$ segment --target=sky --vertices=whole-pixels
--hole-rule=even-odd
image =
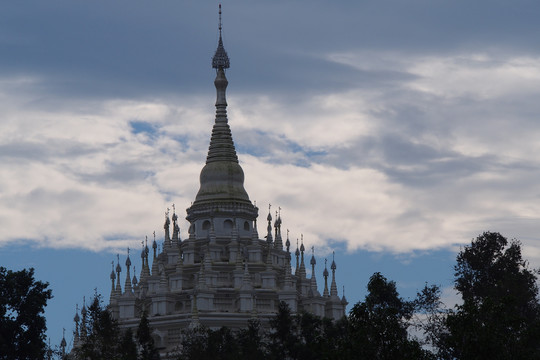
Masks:
[[[540,4],[535,1],[445,1],[441,0],[335,1],[228,1],[223,3],[223,40],[231,61],[227,94],[229,120],[250,199],[258,204],[263,221],[269,204],[280,208],[284,227],[290,230],[292,243],[303,234],[306,247],[314,246],[319,275],[335,250],[340,296],[343,285],[351,306],[365,296],[367,280],[376,270],[395,281],[401,294],[410,299],[427,282],[441,285],[447,304],[457,301],[452,286],[454,260],[461,247],[486,230],[521,240],[525,257],[532,267],[540,267],[540,141]],[[188,237],[184,211],[196,197],[199,173],[205,161],[215,109],[214,71],[210,63],[218,41],[217,1],[89,1],[31,0],[0,3],[0,265],[16,270],[34,266],[37,279],[49,282],[54,296],[45,312],[52,346],[60,342],[63,326],[70,342],[76,304],[98,291],[108,300],[110,264],[119,252],[122,264],[128,247],[138,249],[145,236],[162,238],[164,212],[174,204],[180,217],[181,237]],[[259,220],[259,234],[264,233],[264,222]]]

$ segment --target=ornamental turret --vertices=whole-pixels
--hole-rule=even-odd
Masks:
[[[115,291],[117,295],[121,295],[122,293],[122,291],[120,281],[121,266],[119,264],[119,254],[117,254],[117,259],[116,274],[117,272],[116,286]]]
[[[126,267],[126,276],[124,288],[124,295],[132,295],[131,275],[130,274],[131,261],[129,255],[129,246],[127,249],[127,258],[125,263]]]
[[[303,234],[301,234],[301,239],[300,254],[301,258],[300,262],[299,275],[301,279],[306,279],[306,272],[304,260],[304,256],[305,248],[303,242]]]
[[[330,296],[332,297],[336,297],[338,296],[336,280],[335,279],[335,272],[337,267],[335,261],[335,252],[333,252],[333,260],[331,265],[332,275],[332,279],[330,291]]]
[[[165,211],[165,215],[164,232],[165,232],[164,239],[164,243],[165,247],[169,247],[170,243],[171,243],[170,234],[170,224],[169,213],[169,209],[168,207],[166,213]],[[173,217],[174,219],[174,214]]]

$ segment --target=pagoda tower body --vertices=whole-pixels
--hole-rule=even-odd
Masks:
[[[280,301],[286,302],[293,313],[307,311],[319,316],[337,319],[345,315],[346,301],[338,298],[336,292],[320,294],[314,276],[307,278],[304,265],[304,247],[302,243],[302,266],[293,274],[291,268],[290,242],[288,236],[284,250],[281,234],[281,215],[277,214],[273,227],[270,209],[267,218],[267,232],[263,239],[259,238],[257,227],[258,208],[251,202],[244,186],[244,173],[239,163],[227,117],[226,90],[228,83],[225,73],[230,64],[221,36],[221,12],[220,8],[220,34],[218,46],[211,65],[216,71],[215,85],[217,93],[215,118],[206,162],[200,174],[200,188],[193,203],[187,210],[186,218],[190,225],[187,238],[181,240],[176,211],[173,206],[172,225],[169,210],[165,216],[163,244],[159,250],[154,236],[151,252],[147,243],[142,246],[139,280],[134,273],[132,278],[126,278],[124,288],[120,287],[120,264],[118,268],[115,288],[115,275],[111,274],[112,286],[109,309],[122,327],[136,330],[143,312],[147,313],[156,343],[161,353],[172,352],[180,345],[182,330],[203,325],[215,329],[224,326],[235,329],[247,327],[249,319],[259,319],[263,327],[269,326],[269,320],[276,315]],[[128,255],[125,274],[129,277],[131,262]],[[311,263],[313,273],[316,264],[314,258]],[[171,224],[174,233],[170,237]]]

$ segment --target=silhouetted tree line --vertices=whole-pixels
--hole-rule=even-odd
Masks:
[[[368,292],[364,300],[355,304],[347,317],[335,322],[318,318],[306,312],[293,316],[285,303],[280,303],[278,315],[270,322],[269,331],[262,331],[259,322],[252,321],[247,329],[235,333],[226,328],[215,330],[201,328],[187,332],[182,344],[181,360],[207,359],[220,360],[241,358],[258,359],[484,359],[540,359],[540,304],[538,299],[537,270],[529,268],[521,253],[521,243],[516,240],[509,241],[499,233],[485,232],[472,241],[459,252],[454,270],[454,285],[463,301],[450,310],[441,302],[441,290],[439,286],[426,284],[414,300],[408,301],[401,298],[396,289],[396,284],[379,273],[372,274],[367,286]]]
[[[278,314],[270,320],[269,329],[263,329],[257,320],[250,321],[247,328],[235,331],[225,327],[217,330],[201,327],[185,331],[176,358],[180,360],[273,359],[531,359],[540,359],[540,304],[538,300],[537,271],[529,268],[521,253],[521,243],[516,240],[509,241],[498,233],[486,232],[472,241],[459,252],[454,270],[454,286],[462,298],[462,303],[448,310],[441,301],[441,288],[435,285],[426,285],[413,300],[405,300],[399,296],[394,282],[377,273],[372,275],[367,285],[368,293],[364,300],[355,304],[349,314],[338,321],[320,318],[308,313],[292,314],[286,303],[280,303]],[[51,294],[46,284],[33,280],[33,271],[12,272],[0,267],[0,359],[43,359],[47,351],[44,341],[45,322],[41,314]],[[154,345],[147,316],[143,314],[136,334],[122,330],[101,303],[101,297],[97,294],[88,309],[85,341],[70,354],[82,359],[154,360],[160,357]]]
[[[147,316],[144,311],[142,315],[135,335],[130,328],[124,330],[120,328],[117,321],[113,319],[110,312],[102,306],[101,295],[96,293],[87,311],[87,321],[84,328],[79,331],[87,334],[81,340],[80,344],[74,348],[71,354],[64,358],[69,359],[100,360],[160,360],[159,353],[154,344],[154,340],[151,335],[151,330]]]

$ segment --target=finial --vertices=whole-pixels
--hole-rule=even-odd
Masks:
[[[175,205],[173,202],[172,206],[173,210],[173,214],[175,214]]]
[[[114,261],[111,262],[112,268],[112,270],[110,276],[111,280],[114,280],[115,279],[114,268]]]
[[[127,251],[127,255],[126,264],[125,262],[127,269],[128,267],[128,272],[129,270],[130,265],[131,267],[131,261],[129,255],[130,250],[128,246]]]
[[[170,210],[168,207],[167,210],[165,214],[165,215],[168,219]]]
[[[226,69],[230,67],[230,62],[226,51],[223,46],[222,35],[222,31],[221,4],[219,4],[219,22],[218,26],[219,32],[219,38],[218,47],[212,60],[212,67],[217,70],[222,69],[222,70]]]
[[[220,35],[221,37],[222,27],[222,17],[221,4],[219,4],[219,27]]]

